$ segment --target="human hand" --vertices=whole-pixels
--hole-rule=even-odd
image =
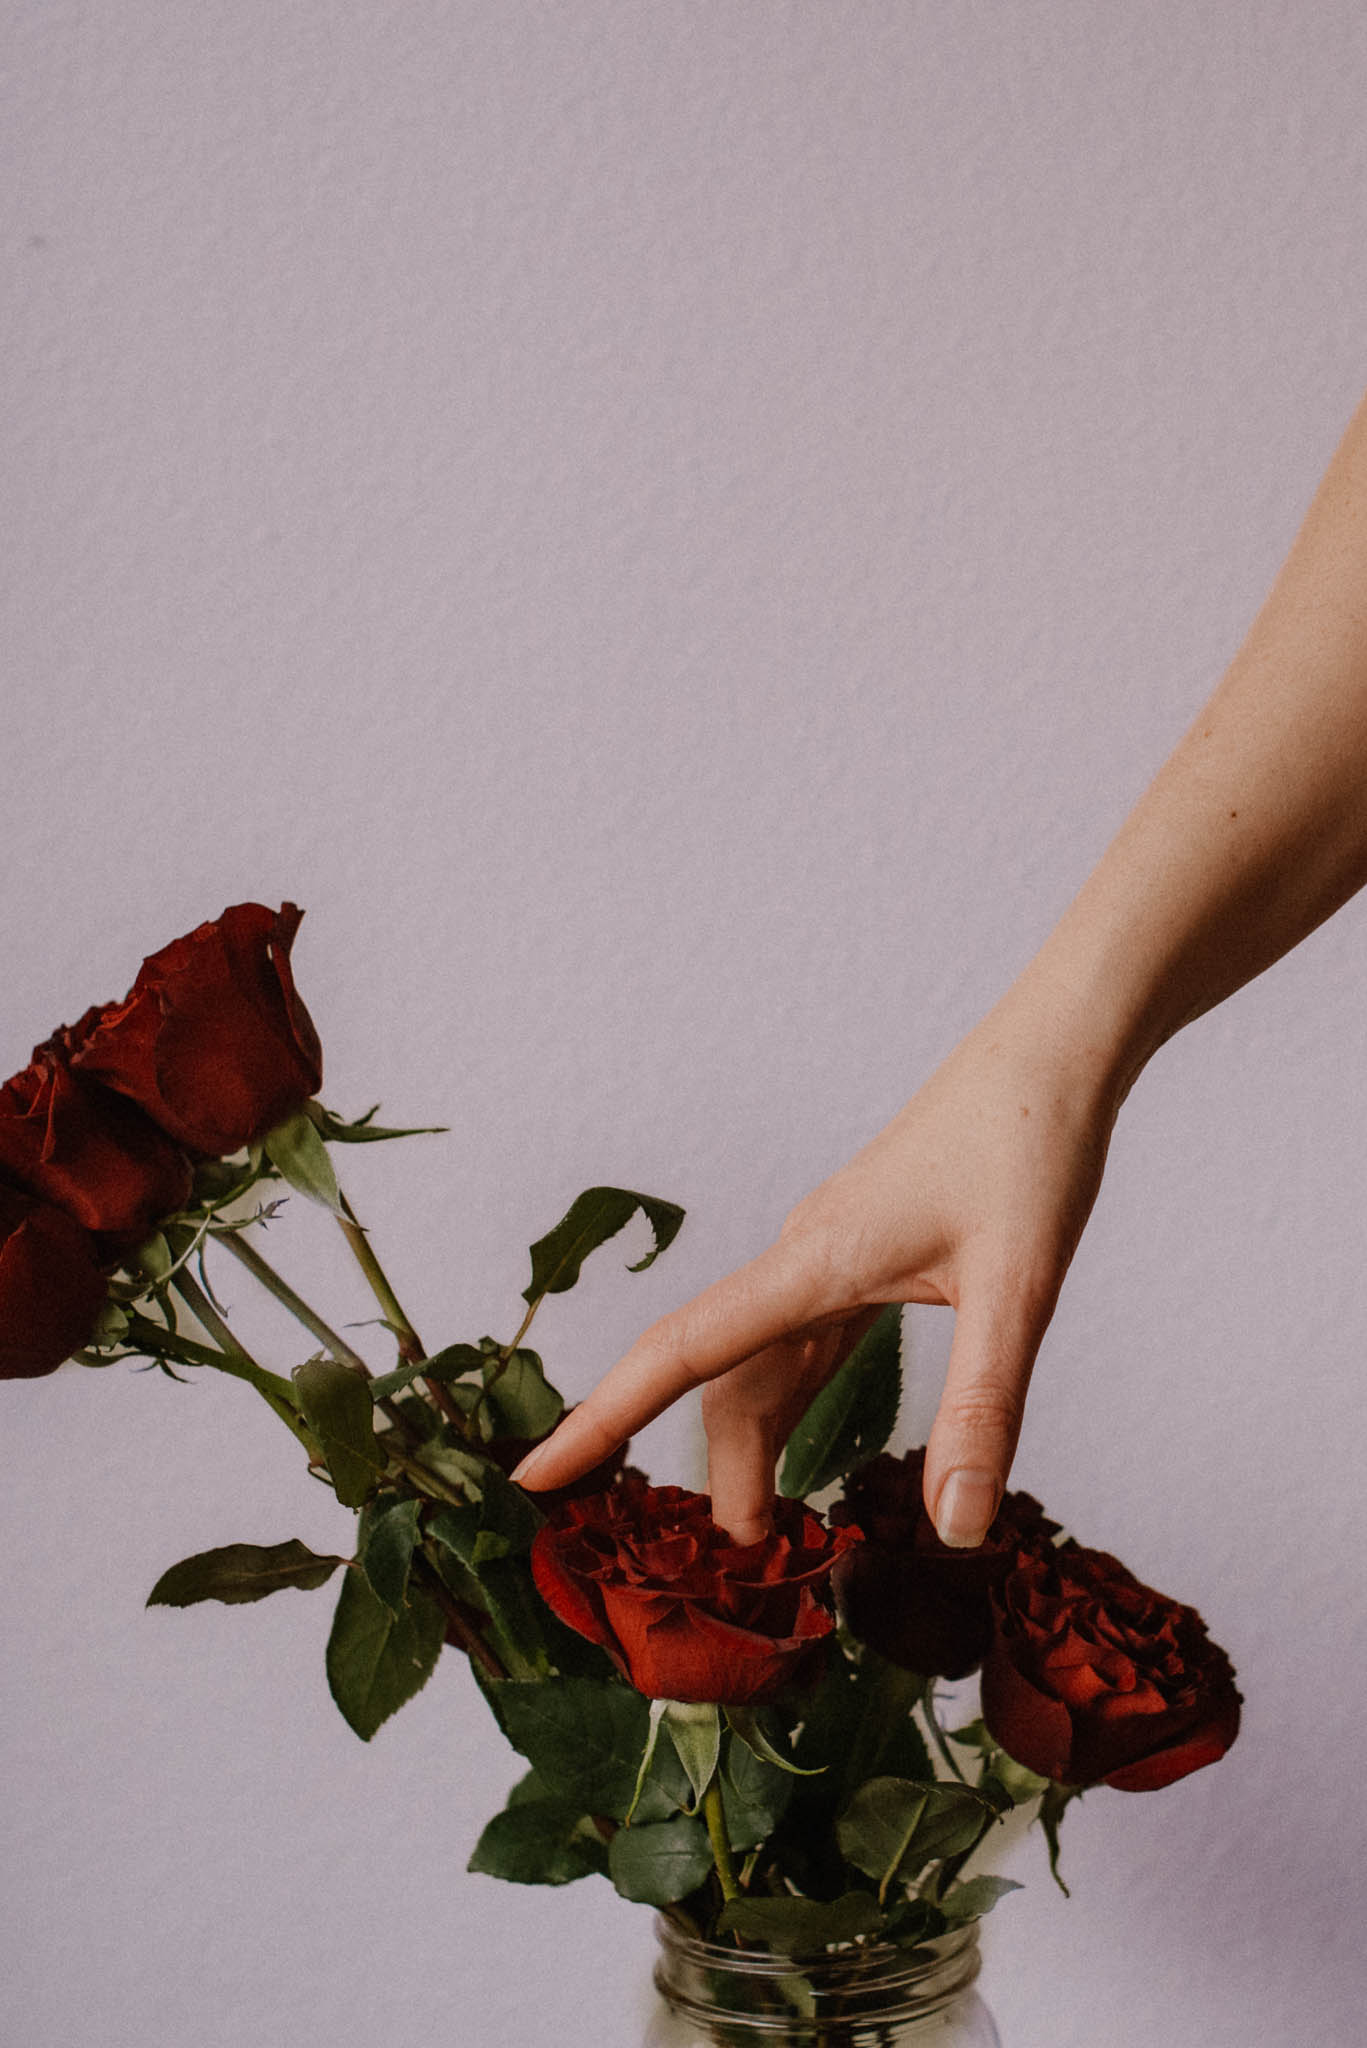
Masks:
[[[693,1386],[701,1386],[714,1519],[742,1543],[767,1531],[777,1460],[794,1423],[879,1312],[889,1302],[945,1303],[957,1311],[950,1360],[925,1462],[925,1503],[944,1542],[965,1547],[982,1541],[1005,1487],[1034,1360],[1101,1180],[1109,1138],[1122,1094],[1104,1060],[1063,1024],[1066,1007],[1036,987],[1018,984],[875,1139],[792,1210],[773,1246],[652,1326],[513,1476],[533,1491],[569,1483]]]

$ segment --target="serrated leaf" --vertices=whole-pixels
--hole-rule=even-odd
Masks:
[[[338,1499],[346,1506],[359,1507],[374,1489],[378,1475],[385,1469],[386,1457],[376,1440],[369,1383],[356,1369],[319,1356],[296,1368],[292,1377],[302,1413],[319,1441]]]
[[[322,1136],[306,1110],[301,1110],[266,1133],[261,1141],[265,1155],[287,1183],[299,1193],[339,1217],[344,1215],[337,1179]]]
[[[778,1486],[785,1497],[803,1498],[832,1484],[853,1465],[882,1450],[895,1424],[901,1390],[901,1306],[886,1307],[830,1381],[817,1393],[788,1439]]]
[[[727,1707],[725,1711],[728,1723],[740,1742],[761,1761],[793,1776],[820,1776],[828,1766],[800,1766],[780,1749],[766,1730],[761,1712],[753,1708]]]
[[[438,1604],[417,1585],[411,1586],[408,1606],[397,1616],[377,1598],[360,1572],[346,1573],[325,1656],[331,1694],[347,1722],[362,1740],[369,1740],[384,1722],[422,1688],[439,1658],[444,1638],[446,1620]]]
[[[532,1279],[522,1298],[531,1303],[548,1294],[566,1291],[576,1283],[583,1261],[593,1251],[618,1233],[638,1209],[645,1214],[655,1234],[654,1250],[628,1269],[641,1272],[674,1240],[686,1212],[673,1203],[616,1188],[596,1187],[582,1193],[554,1229],[531,1246]]]
[[[312,1589],[322,1586],[347,1559],[316,1554],[295,1538],[274,1546],[233,1544],[190,1556],[173,1566],[159,1578],[146,1603],[181,1607],[211,1599],[228,1604],[250,1603],[283,1588]]]
[[[1022,1887],[1017,1881],[984,1874],[959,1883],[938,1903],[947,1921],[954,1925],[983,1916],[1005,1895]]]
[[[444,1383],[449,1383],[472,1371],[481,1371],[487,1362],[485,1354],[473,1345],[457,1344],[441,1349],[429,1358],[409,1363],[369,1383],[372,1399],[376,1401],[392,1397],[407,1388],[417,1377]]]
[[[541,1798],[520,1800],[492,1818],[482,1832],[466,1867],[472,1872],[486,1874],[514,1883],[562,1885],[589,1875],[607,1872],[608,1850],[587,1816],[565,1802]]]
[[[555,1795],[585,1811],[621,1820],[633,1799],[639,1763],[649,1729],[646,1699],[625,1685],[575,1677],[558,1680],[553,1686],[529,1683],[496,1686],[499,1719],[511,1744],[522,1753]]]
[[[719,1921],[720,1929],[763,1944],[789,1955],[813,1954],[829,1946],[880,1933],[886,1918],[872,1894],[862,1891],[849,1891],[828,1902],[800,1897],[735,1899],[723,1907]]]
[[[795,1791],[790,1773],[760,1759],[749,1746],[732,1734],[726,1744],[720,1775],[722,1799],[728,1837],[734,1850],[745,1851],[765,1841],[780,1821]]]
[[[858,1789],[837,1822],[837,1841],[847,1861],[878,1881],[882,1897],[894,1881],[911,1881],[928,1862],[940,1860],[972,1846],[994,1808],[969,1786],[883,1777],[868,1781]]]
[[[484,1367],[485,1401],[496,1423],[494,1434],[529,1439],[541,1438],[555,1426],[564,1411],[563,1397],[546,1380],[541,1360],[534,1351],[521,1349],[512,1352],[505,1363],[486,1361]]]
[[[362,1511],[358,1542],[358,1558],[372,1591],[395,1615],[405,1607],[413,1554],[419,1539],[420,1501],[410,1496],[388,1496],[370,1504]]]
[[[681,1815],[672,1819],[619,1829],[608,1850],[608,1872],[619,1894],[632,1901],[663,1906],[685,1897],[705,1881],[714,1866],[707,1830],[697,1818]]]

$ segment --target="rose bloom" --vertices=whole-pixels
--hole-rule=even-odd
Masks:
[[[191,1168],[185,1153],[129,1100],[70,1070],[68,1034],[64,1028],[36,1049],[29,1067],[0,1086],[0,1166],[27,1189],[67,1211],[88,1230],[142,1240],[155,1223],[182,1206],[191,1191]]]
[[[630,1470],[606,1493],[565,1503],[533,1540],[531,1563],[537,1588],[560,1619],[605,1650],[632,1685],[649,1698],[741,1705],[767,1699],[803,1675],[816,1646],[835,1626],[824,1596],[834,1560],[859,1538],[855,1529],[829,1530],[802,1502],[775,1501],[773,1528],[759,1543],[738,1545],[711,1520],[709,1497],[671,1486],[654,1487]]]
[[[1106,1785],[1138,1791],[1160,1788],[1221,1757],[1238,1735],[1241,1702],[1229,1657],[1209,1637],[1199,1613],[1142,1584],[1117,1559],[1104,1552],[1069,1545],[1022,1556],[992,1598],[997,1631],[981,1677],[982,1714],[988,1730],[1010,1757],[1041,1775],[1070,1786]]]
[[[69,1214],[0,1182],[0,1378],[36,1377],[50,1373],[89,1339],[105,1300],[106,1286],[93,1239]]]
[[[852,1633],[893,1664],[925,1676],[962,1677],[982,1663],[992,1637],[991,1588],[1007,1574],[1022,1544],[1031,1536],[1047,1540],[1060,1526],[1046,1518],[1038,1501],[1025,1492],[1006,1493],[983,1544],[972,1550],[950,1548],[940,1541],[923,1503],[924,1446],[897,1457],[882,1452],[846,1479],[843,1500],[829,1510],[832,1524],[855,1523],[866,1540],[841,1561],[834,1579],[842,1613]]]
[[[303,912],[288,902],[277,912],[247,902],[230,908],[146,959],[126,1000],[88,1011],[70,1033],[72,1067],[129,1097],[190,1152],[216,1158],[233,1152],[300,1109],[321,1085],[321,1050],[316,1030],[294,987],[288,955]]]

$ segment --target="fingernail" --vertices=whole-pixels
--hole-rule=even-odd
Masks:
[[[994,1475],[981,1470],[962,1469],[952,1472],[939,1493],[936,1515],[936,1529],[941,1541],[949,1547],[970,1548],[981,1544],[995,1515],[998,1502],[998,1487]]]
[[[525,1485],[534,1478],[536,1472],[545,1462],[546,1446],[542,1445],[530,1452],[513,1470],[509,1476],[513,1483]]]

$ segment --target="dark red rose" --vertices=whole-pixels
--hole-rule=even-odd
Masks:
[[[321,1049],[315,1028],[293,985],[288,954],[303,913],[288,902],[276,913],[255,902],[231,907],[146,959],[125,1001],[87,1012],[70,1034],[74,1067],[134,1100],[165,1131],[192,1152],[216,1158],[231,1153],[301,1108],[321,1085]]]
[[[832,1507],[829,1519],[838,1526],[853,1521],[864,1533],[865,1541],[841,1561],[834,1584],[850,1631],[892,1663],[927,1676],[962,1677],[981,1664],[993,1635],[989,1590],[1006,1575],[1021,1545],[1034,1536],[1046,1541],[1060,1526],[1045,1517],[1039,1502],[1025,1492],[1006,1493],[983,1544],[972,1550],[950,1548],[940,1542],[923,1502],[924,1446],[897,1458],[885,1452],[868,1461],[845,1481],[843,1501]]]
[[[191,1169],[187,1156],[130,1101],[70,1070],[68,1034],[64,1028],[36,1049],[29,1067],[0,1086],[0,1166],[29,1190],[65,1210],[87,1229],[140,1241],[156,1222],[182,1206],[190,1193]]]
[[[758,1543],[739,1546],[711,1520],[709,1497],[674,1487],[654,1487],[629,1470],[609,1492],[568,1503],[537,1533],[530,1557],[538,1590],[561,1620],[606,1650],[626,1678],[646,1697],[739,1705],[770,1698],[803,1673],[814,1647],[835,1625],[823,1598],[834,1560],[859,1537],[852,1528],[831,1531],[799,1501],[776,1500],[773,1531]]]
[[[65,1212],[0,1183],[0,1379],[48,1375],[88,1340],[105,1301],[106,1285],[91,1236]]]
[[[1229,1657],[1209,1637],[1199,1613],[1142,1584],[1117,1559],[1104,1552],[1068,1545],[1023,1555],[993,1597],[996,1632],[980,1678],[983,1718],[994,1739],[1021,1765],[1065,1785],[1086,1786],[1101,1783],[1133,1791],[1157,1789],[1223,1756],[1238,1734],[1241,1702]]]

